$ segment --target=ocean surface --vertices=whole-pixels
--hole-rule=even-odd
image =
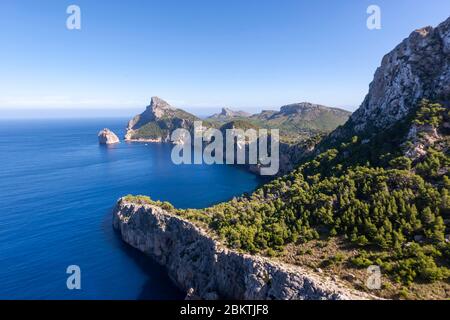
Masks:
[[[98,146],[97,132],[106,126],[122,137],[127,119],[54,120],[0,120],[0,299],[181,299],[185,296],[169,280],[164,269],[140,253],[124,244],[113,230],[111,224],[111,211],[118,197],[129,194],[144,194],[158,200],[169,201],[180,208],[201,208],[253,190],[261,183],[259,178],[239,168],[222,165],[193,165],[175,166],[170,159],[171,145],[124,143],[112,147]],[[69,265],[78,265],[81,269],[81,290],[68,290],[66,284],[67,277],[66,270]]]

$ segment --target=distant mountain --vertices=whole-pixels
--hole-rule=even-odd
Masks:
[[[323,106],[306,102],[282,106],[279,111],[269,110],[265,110],[260,113],[251,115],[242,111],[233,111],[224,107],[221,113],[216,114],[206,119],[213,122],[224,123],[238,120],[246,122],[248,126],[271,129],[279,129],[283,141],[292,144],[305,140],[316,134],[325,134],[329,133],[344,123],[349,119],[351,112],[340,109]]]
[[[243,111],[234,111],[228,108],[223,108],[221,112],[222,113],[215,114],[207,118],[211,120],[223,121],[227,121],[231,120],[235,118],[246,118],[250,116],[251,116],[251,114]]]
[[[259,124],[273,128],[279,128],[284,135],[289,135],[307,132],[321,132],[325,133],[330,132],[346,122],[350,116],[351,112],[340,109],[323,106],[306,102],[300,103],[292,104],[281,107],[280,111],[264,111],[259,114],[254,115],[249,118],[249,120]]]
[[[127,132],[125,138],[128,142],[129,141],[170,142],[170,134],[175,130],[179,128],[184,128],[193,131],[194,121],[201,121],[198,117],[183,110],[174,108],[165,101],[157,97],[152,97],[151,102],[144,112],[136,116],[128,123]]]
[[[239,129],[244,130],[253,129],[257,130],[261,128],[249,121],[247,121],[244,119],[238,119],[226,123],[220,127],[220,131],[221,129],[224,133],[227,130]]]
[[[347,120],[352,113],[344,110],[304,102],[284,106],[278,111],[262,111],[261,113],[252,115],[243,111],[234,111],[228,108],[223,108],[221,112],[207,118],[203,123],[209,127],[224,128],[229,122],[235,122],[243,127],[254,128],[279,129],[282,141],[291,144],[295,144],[318,134],[325,134],[330,132]],[[194,121],[202,121],[198,117],[181,109],[175,108],[159,97],[152,97],[151,102],[144,112],[134,117],[128,124],[125,140],[130,141],[169,142],[172,131],[179,128],[193,130]]]

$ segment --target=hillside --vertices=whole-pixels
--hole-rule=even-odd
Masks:
[[[290,138],[295,141],[297,136],[302,137],[309,137],[314,134],[331,132],[339,126],[344,124],[349,118],[351,113],[341,109],[333,108],[305,102],[283,106],[278,112],[272,111],[263,111],[262,113],[251,116],[249,120],[261,126],[272,128],[279,128],[282,135]]]
[[[346,122],[352,113],[344,110],[305,102],[283,106],[277,111],[264,110],[260,113],[251,115],[241,111],[234,111],[224,108],[221,113],[207,118],[208,120],[223,123],[230,122],[236,120],[246,121],[256,127],[271,129],[279,129],[282,141],[291,144],[295,144],[319,134],[327,134]]]
[[[128,141],[170,142],[170,135],[175,129],[182,128],[192,131],[194,126],[194,121],[201,121],[199,118],[183,110],[172,107],[165,101],[157,97],[152,97],[151,102],[144,112],[136,116],[128,123],[127,132],[125,138]]]
[[[344,281],[350,286],[365,291],[366,268],[371,265],[380,266],[383,277],[383,286],[378,290],[369,292],[388,298],[441,299],[450,297],[450,142],[450,18],[436,28],[428,27],[415,31],[383,59],[362,105],[343,126],[337,129],[301,162],[296,170],[267,184],[252,194],[202,210],[169,210],[208,229],[229,247],[246,252],[274,257],[293,264],[297,264]]]

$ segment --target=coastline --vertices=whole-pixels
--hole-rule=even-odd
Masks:
[[[127,138],[123,141],[133,143],[163,143],[162,139],[161,138],[157,139],[127,139]]]
[[[131,202],[121,198],[117,203],[113,213],[113,226],[120,234],[123,241],[147,255],[166,268],[169,276],[178,287],[192,297],[208,300],[224,299],[247,300],[369,300],[377,297],[348,288],[338,281],[308,271],[298,266],[289,265],[263,257],[244,254],[227,248],[208,234],[205,230],[180,216],[171,213],[155,205]]]

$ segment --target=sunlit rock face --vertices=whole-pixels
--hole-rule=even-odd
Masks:
[[[356,133],[370,129],[381,130],[391,126],[408,115],[421,99],[425,98],[436,101],[448,101],[450,97],[450,18],[435,28],[427,27],[415,31],[392,51],[383,58],[381,65],[377,70],[367,96],[359,109],[352,115],[346,128]],[[336,131],[333,135],[338,136],[344,133],[344,129]]]
[[[152,97],[150,104],[146,109],[146,110],[129,121],[125,137],[125,141],[156,142],[171,142],[171,133],[177,129],[185,129],[191,132],[195,121],[201,120],[199,118],[183,110],[172,107],[169,103],[158,97]]]
[[[248,255],[228,249],[202,229],[192,223],[157,206],[149,204],[137,203],[120,198],[113,212],[113,226],[120,234],[124,242],[151,257],[166,268],[169,275],[176,285],[190,296],[208,300],[213,299],[264,300],[312,300],[371,299],[375,297],[347,288],[341,283],[318,275],[299,267],[284,264],[261,257]]]
[[[102,144],[107,145],[120,143],[120,141],[117,135],[109,129],[105,128],[106,129],[101,130],[98,135],[99,143]]]

